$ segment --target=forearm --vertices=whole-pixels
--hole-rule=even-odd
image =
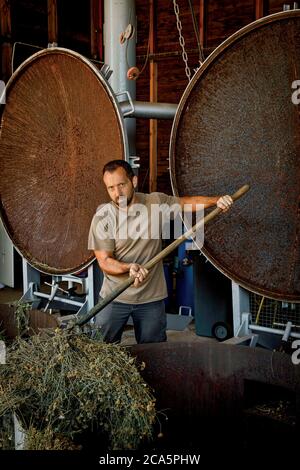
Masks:
[[[184,196],[180,198],[181,207],[182,206],[183,207],[186,205],[190,205],[194,213],[197,209],[196,205],[203,205],[205,209],[206,208],[216,205],[218,200],[221,196],[213,196],[209,197],[203,196]]]
[[[101,270],[107,274],[114,275],[120,275],[126,273],[128,273],[131,265],[131,263],[125,263],[118,261],[112,257],[108,257],[105,259],[100,261],[98,257],[97,259]]]

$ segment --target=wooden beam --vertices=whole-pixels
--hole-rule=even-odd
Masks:
[[[10,0],[0,0],[0,32],[3,42],[0,49],[1,51],[1,60],[0,64],[1,68],[1,79],[6,82],[11,75],[11,66],[12,52],[11,29],[11,19]]]
[[[263,17],[264,15],[264,0],[255,0],[255,19],[258,19]]]
[[[48,43],[58,43],[58,32],[57,11],[57,0],[48,0],[47,4],[48,12]]]
[[[206,39],[206,0],[200,0],[199,11],[199,28],[200,42],[203,48],[205,47]]]
[[[104,47],[103,34],[104,14],[104,0],[99,0],[100,4],[99,9],[99,21],[98,40],[99,54],[99,58],[102,62],[104,59]]]
[[[157,190],[157,119],[150,119],[149,154],[149,191],[153,192]],[[150,0],[150,10],[149,19],[150,23],[149,30],[149,53],[154,55],[156,46],[156,0]],[[157,64],[153,58],[150,61],[150,102],[157,102]]]
[[[91,0],[91,48],[91,55],[93,59],[98,59],[102,61],[103,59],[103,0]]]

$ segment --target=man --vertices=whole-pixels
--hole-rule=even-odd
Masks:
[[[88,246],[94,252],[104,276],[103,284],[99,295],[104,298],[125,278],[132,275],[135,279],[134,284],[125,291],[114,301],[105,307],[96,317],[96,323],[100,328],[105,342],[120,342],[123,331],[129,317],[132,316],[137,343],[160,342],[166,341],[166,318],[164,306],[164,300],[167,296],[167,292],[162,261],[157,264],[149,271],[143,266],[161,250],[161,224],[150,215],[152,207],[156,205],[163,207],[176,205],[180,208],[188,203],[193,213],[201,203],[205,208],[216,205],[226,212],[233,202],[230,196],[216,197],[193,196],[175,197],[160,193],[143,194],[135,191],[138,180],[131,167],[128,163],[122,160],[115,160],[106,164],[103,169],[103,180],[111,200],[96,213],[91,223]],[[152,228],[157,224],[159,235],[155,236],[157,232]]]

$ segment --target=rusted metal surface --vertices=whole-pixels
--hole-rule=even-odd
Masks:
[[[94,257],[87,249],[87,241],[90,222],[97,207],[108,199],[102,183],[102,167],[110,159],[124,159],[127,151],[121,115],[108,86],[95,67],[78,54],[59,48],[42,51],[29,58],[13,75],[7,87],[7,103],[2,114],[2,126],[0,140],[0,171],[1,217],[14,244],[28,262],[41,271],[52,274],[74,273],[88,265]]]
[[[176,195],[203,195],[228,194],[247,182],[251,187],[250,193],[227,214],[217,220],[206,228],[203,252],[218,269],[245,288],[268,297],[295,302],[300,302],[300,246],[299,242],[300,224],[300,147],[299,106],[292,103],[292,82],[300,78],[300,12],[296,10],[267,17],[245,27],[219,46],[196,74],[183,96],[176,115],[172,132],[170,150],[172,186]]]
[[[226,432],[231,431],[233,421],[236,425],[237,437],[245,438],[244,420],[244,413],[249,405],[249,393],[252,404],[262,403],[262,398],[271,399],[274,390],[280,390],[280,398],[284,399],[285,393],[289,395],[295,406],[295,420],[299,423],[300,368],[292,364],[291,357],[285,354],[257,348],[221,344],[212,342],[186,342],[133,345],[130,352],[146,365],[142,373],[145,380],[154,389],[157,400],[157,410],[163,410],[168,418],[167,422],[161,415],[162,431],[166,440],[177,441],[186,444],[189,439],[194,442],[198,435],[192,433],[211,432],[215,437],[218,431],[216,424],[225,424],[222,430],[222,439],[226,439]],[[230,432],[228,437],[232,445],[236,442]],[[249,443],[253,445],[253,440]]]

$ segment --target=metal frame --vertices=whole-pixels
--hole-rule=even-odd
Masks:
[[[94,261],[88,268],[88,274],[86,278],[82,278],[75,275],[52,275],[51,291],[50,294],[44,293],[40,290],[41,285],[40,272],[33,267],[23,258],[22,260],[23,266],[23,296],[21,297],[20,302],[25,303],[27,302],[32,303],[32,308],[38,308],[43,300],[47,299],[45,310],[49,307],[52,308],[67,308],[76,312],[74,315],[78,316],[86,314],[94,306],[95,290],[95,281],[96,275],[95,271],[96,267],[96,263]],[[70,298],[65,295],[58,295],[59,288],[59,283],[63,281],[67,281],[69,286],[74,285],[72,283],[81,284],[86,294],[82,301]]]
[[[249,291],[248,291],[233,281],[232,282],[232,296],[233,318],[233,323],[234,337],[230,340],[226,341],[227,343],[238,344],[246,343],[250,341],[250,345],[256,344],[259,340],[259,335],[262,334],[274,335],[283,337],[285,336],[293,338],[300,338],[300,333],[298,333],[291,331],[292,323],[288,321],[283,329],[278,329],[257,325],[252,323],[250,310]],[[266,345],[266,340],[263,341]]]

